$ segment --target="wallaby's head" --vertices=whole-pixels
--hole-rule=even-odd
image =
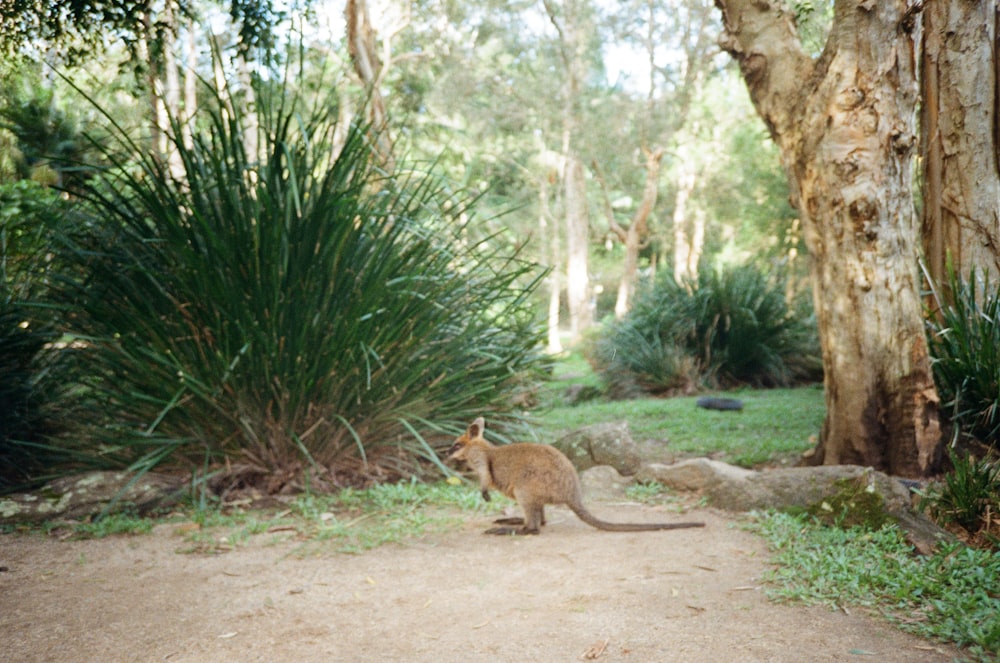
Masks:
[[[478,443],[482,445],[488,445],[483,436],[485,425],[484,417],[478,417],[474,422],[469,425],[465,433],[459,436],[446,453],[446,460],[462,460],[466,458],[467,453],[470,448]]]

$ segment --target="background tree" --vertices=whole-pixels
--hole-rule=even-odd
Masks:
[[[830,34],[819,57],[808,56],[796,31],[793,12],[783,3],[740,0],[718,0],[725,27],[722,46],[737,59],[755,105],[781,150],[813,262],[814,296],[824,362],[827,417],[811,461],[826,464],[850,463],[868,465],[906,476],[925,476],[937,469],[942,450],[938,405],[923,328],[916,261],[920,241],[912,201],[911,161],[917,141],[914,117],[917,89],[918,6],[903,0],[876,3],[837,0]]]
[[[566,285],[570,337],[578,341],[583,331],[593,323],[594,314],[591,305],[591,294],[589,267],[589,249],[590,235],[584,164],[581,156],[582,128],[582,90],[587,69],[587,48],[592,37],[592,24],[588,5],[582,0],[564,0],[558,5],[552,0],[543,0],[548,17],[558,35],[557,47],[562,64],[560,93],[562,105],[562,138],[561,142],[563,195],[563,209],[566,227],[565,239]]]

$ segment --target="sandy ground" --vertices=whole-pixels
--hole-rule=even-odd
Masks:
[[[181,553],[186,541],[173,525],[161,525],[151,535],[64,542],[38,535],[0,535],[0,662],[167,661],[173,663],[229,661],[309,662],[428,661],[552,662],[584,660],[646,662],[952,661],[960,651],[904,634],[879,619],[861,613],[773,604],[763,594],[760,577],[769,565],[762,540],[736,527],[732,515],[700,508],[680,516],[657,507],[596,504],[595,514],[616,521],[705,520],[707,528],[647,533],[605,533],[586,526],[565,509],[549,507],[549,526],[537,537],[483,536],[489,520],[474,516],[455,530],[354,555],[333,554],[301,556],[301,544],[262,535],[223,554]]]

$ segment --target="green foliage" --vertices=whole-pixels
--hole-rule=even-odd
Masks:
[[[978,459],[967,453],[956,452],[950,449],[949,454],[953,470],[944,476],[943,481],[928,488],[922,496],[921,505],[939,522],[956,523],[972,534],[989,528],[991,517],[1000,512],[1000,463],[994,460]]]
[[[917,556],[896,527],[843,529],[819,526],[802,517],[774,513],[759,517],[750,527],[767,538],[779,566],[768,576],[772,586],[768,593],[773,598],[842,607],[849,605],[859,605],[879,610],[905,630],[927,637],[946,640],[968,648],[987,661],[1000,652],[1000,554],[957,545],[945,546],[930,557]]]
[[[951,298],[947,300],[936,288],[932,291],[938,310],[928,316],[927,333],[935,381],[942,403],[942,411],[948,413],[958,432],[970,435],[988,444],[996,443],[1000,430],[1000,294],[984,275],[980,280],[973,269],[966,281],[952,270],[947,287]]]
[[[25,74],[22,79],[6,80],[0,86],[0,127],[15,137],[13,148],[8,156],[16,177],[33,179],[48,184],[72,185],[75,178],[74,170],[87,152],[87,145],[73,117],[54,103],[54,94],[52,90],[43,88],[32,76]]]
[[[79,538],[90,538],[97,539],[117,535],[134,535],[147,534],[151,532],[156,521],[152,519],[128,513],[113,513],[90,522],[77,523],[72,525],[74,535]]]
[[[45,303],[47,281],[51,276],[51,266],[45,254],[48,235],[43,220],[59,203],[57,193],[30,181],[0,185],[0,494],[21,484],[42,471],[54,457],[53,450],[42,444],[43,436],[56,426],[53,408],[56,395],[47,393],[46,380],[61,354],[50,346],[57,339],[56,326],[51,309]]]
[[[87,344],[78,372],[95,416],[89,424],[105,460],[145,470],[166,459],[194,468],[225,460],[255,468],[279,486],[299,482],[306,468],[317,475],[351,452],[366,458],[382,448],[397,470],[414,471],[418,457],[437,461],[426,435],[459,428],[485,409],[502,419],[513,410],[511,394],[539,363],[539,336],[528,303],[540,271],[486,240],[472,241],[466,229],[470,201],[451,194],[437,178],[410,168],[385,173],[372,152],[365,127],[337,127],[336,106],[323,99],[312,105],[283,91],[258,90],[260,130],[252,142],[235,100],[223,97],[203,106],[202,124],[189,146],[179,140],[172,146],[184,167],[179,181],[162,162],[121,132],[104,156],[115,165],[97,172],[84,194],[88,218],[63,235],[61,253],[84,278],[62,284],[66,306],[80,313],[73,333]],[[246,144],[260,144],[260,154],[247,154]]]
[[[297,550],[297,554],[356,553],[383,545],[405,541],[425,534],[455,527],[465,520],[456,516],[455,510],[497,512],[510,502],[498,494],[494,502],[484,503],[478,491],[467,485],[453,485],[445,482],[427,483],[412,480],[389,484],[380,484],[364,489],[346,489],[329,494],[301,493],[282,512],[269,514],[254,510],[210,508],[196,510],[189,515],[193,527],[181,524],[177,529],[185,533],[190,543],[185,549],[190,552],[216,551],[242,544],[254,536],[269,536],[276,540],[290,536],[304,540]]]
[[[748,384],[759,386],[786,386],[800,379],[815,378],[817,347],[815,328],[807,314],[791,310],[786,304],[782,280],[769,278],[751,265],[722,271],[701,270],[697,280],[678,283],[670,276],[661,277],[652,288],[640,293],[631,312],[623,320],[610,323],[593,345],[590,356],[612,394],[631,395],[638,389],[654,393],[689,392],[701,386]]]

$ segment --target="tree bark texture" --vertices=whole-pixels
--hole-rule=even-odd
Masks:
[[[937,394],[933,383],[922,319],[917,263],[919,236],[911,194],[911,167],[916,141],[918,5],[910,0],[835,0],[833,28],[823,53],[815,61],[803,51],[790,12],[780,0],[716,0],[724,19],[723,47],[737,59],[756,108],[780,148],[811,255],[814,296],[824,363],[827,416],[812,461],[816,464],[862,464],[902,476],[926,476],[937,468],[942,450]]]
[[[997,35],[998,5],[997,1],[956,0],[924,3],[923,22],[921,126],[924,207],[922,236],[925,262],[930,276],[940,288],[946,287],[948,262],[966,276],[972,268],[995,284],[1000,282],[1000,177],[997,129]]]

